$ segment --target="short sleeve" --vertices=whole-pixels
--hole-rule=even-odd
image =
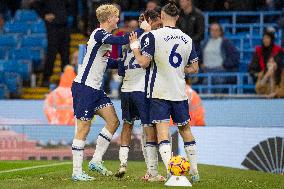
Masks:
[[[148,33],[143,36],[142,35],[141,44],[141,51],[142,55],[144,55],[152,59],[154,57],[155,49],[155,40],[154,35],[150,32]]]
[[[107,31],[100,29],[102,30],[98,30],[94,35],[94,38],[96,42],[103,43],[104,43],[105,39],[106,39],[113,34],[107,32]]]
[[[192,42],[192,49],[189,57],[188,64],[191,64],[198,61],[198,59],[194,44]]]

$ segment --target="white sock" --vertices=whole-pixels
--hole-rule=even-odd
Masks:
[[[146,146],[145,149],[147,156],[147,171],[150,175],[155,176],[159,175],[158,174],[158,160],[157,143],[155,142],[146,142]]]
[[[122,145],[121,147],[120,145],[119,154],[120,165],[127,165],[128,158],[128,154],[130,149],[130,146]]]
[[[168,170],[168,164],[171,158],[172,154],[171,149],[171,145],[169,141],[167,140],[165,140],[159,143],[159,151],[164,164],[167,170]]]
[[[91,161],[97,163],[98,163],[102,162],[102,158],[106,151],[109,145],[113,135],[104,127],[101,131],[97,139],[96,144],[96,148],[93,157]]]
[[[72,146],[73,162],[73,174],[78,174],[82,173],[82,167],[84,151],[85,141],[76,139],[74,139],[73,142]]]
[[[146,135],[143,127],[142,126],[142,130],[141,145],[144,158],[147,168],[148,168],[148,158],[146,150]]]
[[[194,141],[190,142],[185,142],[184,144],[184,148],[190,163],[190,174],[194,175],[197,174],[198,174],[197,163],[197,155],[196,142]]]

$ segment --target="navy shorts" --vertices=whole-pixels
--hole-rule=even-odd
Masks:
[[[121,100],[122,118],[123,120],[131,124],[133,124],[135,120],[141,120],[141,125],[144,126],[151,126],[151,123],[149,117],[149,99],[146,98],[146,94],[143,92],[122,92],[121,95]]]
[[[189,112],[189,107],[188,102],[187,100],[183,101],[171,101],[159,99],[150,99],[150,119],[152,123],[170,122],[170,115],[172,118],[174,123],[178,126],[183,126],[189,123],[190,119]]]
[[[98,110],[107,106],[113,105],[111,101],[107,96],[103,90],[97,90],[83,84],[75,82],[73,82],[71,90],[72,90],[73,103],[74,113],[76,118],[84,121],[88,121],[92,120],[97,110]]]

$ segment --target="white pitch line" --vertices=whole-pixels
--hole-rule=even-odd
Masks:
[[[72,162],[64,162],[62,163],[57,163],[49,164],[34,166],[21,168],[8,170],[0,171],[0,174],[5,173],[15,172],[20,171],[33,169],[42,168],[56,166],[70,164],[72,164]]]

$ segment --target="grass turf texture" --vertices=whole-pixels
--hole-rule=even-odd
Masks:
[[[71,164],[60,165],[19,171],[6,173],[1,173],[1,171],[41,165],[48,165],[62,162],[52,161],[0,161],[0,188],[14,189],[19,188],[27,188],[31,189],[46,188],[52,189],[54,188],[59,189],[63,188],[70,189],[94,189],[92,188],[101,189],[111,189],[126,188],[135,189],[158,188],[156,189],[165,188],[184,188],[182,187],[167,187],[162,183],[147,183],[140,181],[140,177],[145,174],[145,164],[142,162],[129,162],[129,168],[126,176],[122,179],[118,179],[114,177],[105,177],[89,171],[87,171],[91,176],[95,176],[96,180],[89,182],[74,182],[70,179],[72,170]],[[284,188],[284,176],[252,171],[235,169],[215,166],[203,165],[199,165],[199,169],[201,177],[201,182],[193,185],[193,188],[199,189],[216,188],[232,188],[249,188],[247,189],[256,188],[262,188],[269,189]],[[109,169],[115,172],[118,167],[119,163],[118,161],[106,161],[105,164]],[[165,174],[163,165],[160,162],[160,166],[159,170],[163,170],[162,174]],[[84,164],[84,170],[87,170],[87,161]]]

